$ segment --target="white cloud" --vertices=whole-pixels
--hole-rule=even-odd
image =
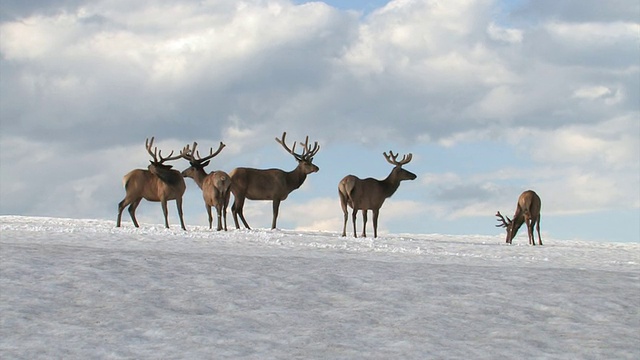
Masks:
[[[589,100],[594,101],[598,100],[602,100],[605,105],[614,105],[619,103],[623,101],[625,97],[623,91],[623,90],[617,88],[611,89],[613,88],[601,85],[594,85],[590,86],[583,86],[575,90],[573,95],[575,98]]]
[[[635,23],[623,22],[600,23],[596,22],[586,23],[550,22],[545,25],[547,31],[554,36],[573,45],[582,45],[590,47],[596,47],[610,45],[618,45],[622,43],[635,43],[636,47],[640,42],[640,23]]]
[[[490,37],[495,40],[507,43],[514,44],[520,44],[523,40],[523,31],[519,29],[504,28],[499,26],[492,21],[487,28],[487,32]]]
[[[640,168],[638,161],[638,154],[640,154],[640,140],[637,135],[640,131],[640,124],[634,116],[627,116],[591,125],[573,125],[550,132],[522,132],[514,141],[527,144],[531,150],[531,156],[538,162],[546,164],[550,163],[580,165],[588,165],[590,169],[597,168],[608,172],[623,169],[632,170]],[[526,139],[540,139],[535,142]]]
[[[295,227],[296,230],[310,230],[333,231],[337,231],[341,229],[342,220],[342,213],[337,195],[335,198],[313,198],[303,203],[289,204],[286,207],[286,211],[281,212],[283,221],[289,221],[296,224]]]
[[[527,94],[518,93],[518,90],[510,86],[498,86],[493,88],[473,107],[477,116],[492,118],[498,118],[502,119],[517,116],[525,104],[529,100]]]
[[[587,87],[582,87],[578,89],[574,92],[574,97],[581,98],[591,99],[595,99],[607,96],[612,94],[612,90],[610,88],[603,86],[585,86]]]

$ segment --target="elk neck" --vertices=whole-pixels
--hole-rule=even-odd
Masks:
[[[517,234],[519,229],[520,229],[524,222],[524,216],[521,214],[516,214],[513,219],[511,225],[510,223],[510,228],[506,229],[508,230],[508,236],[510,236],[510,239],[514,239]]]
[[[400,179],[392,173],[389,176],[380,182],[383,187],[384,191],[385,197],[390,197],[395,193],[398,188],[400,184]]]
[[[191,176],[194,181],[199,187],[201,189],[202,189],[204,180],[207,176],[208,175],[204,169],[200,168],[193,168],[193,169],[190,173]],[[183,175],[184,177],[184,172]]]
[[[395,193],[399,186],[401,181],[407,179],[411,179],[411,180],[415,179],[415,175],[401,168],[394,168],[389,175],[385,179],[381,181],[382,186],[383,185],[385,196],[388,197],[392,196]],[[402,172],[407,173],[412,176],[406,177],[401,175],[407,175]]]
[[[299,188],[303,184],[306,179],[307,175],[303,168],[303,164],[301,163],[293,170],[285,173],[287,186],[290,192]]]
[[[159,178],[160,180],[169,185],[176,185],[183,181],[182,175],[179,171],[171,169],[170,166],[159,165],[155,164],[150,164],[148,170]]]

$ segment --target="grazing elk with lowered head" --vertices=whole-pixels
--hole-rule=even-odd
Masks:
[[[129,206],[128,210],[135,227],[139,227],[138,223],[135,216],[135,210],[143,198],[149,201],[156,202],[161,202],[165,221],[165,227],[169,229],[168,218],[167,201],[172,200],[176,200],[178,212],[182,229],[186,230],[183,219],[182,202],[182,198],[186,188],[184,180],[180,172],[172,169],[172,166],[164,164],[164,162],[181,158],[182,155],[173,156],[173,150],[168,157],[163,157],[156,147],[153,152],[151,149],[155,138],[153,136],[150,141],[146,138],[145,147],[152,158],[148,170],[138,169],[133,170],[124,176],[123,181],[126,192],[125,198],[118,205],[118,213],[116,226],[120,227],[122,213],[125,207]]]
[[[507,234],[506,243],[511,244],[519,229],[523,223],[526,223],[528,232],[529,242],[530,245],[535,245],[535,241],[533,229],[535,224],[539,240],[539,245],[543,245],[541,240],[540,231],[540,222],[541,200],[539,196],[532,190],[527,190],[520,195],[515,213],[512,220],[508,217],[504,218],[499,211],[496,214],[500,223],[495,226],[506,228]]]
[[[222,230],[222,217],[224,217],[224,230],[227,231],[227,221],[226,212],[230,196],[231,178],[225,171],[214,171],[209,174],[203,169],[210,163],[210,159],[216,156],[226,146],[221,141],[218,150],[214,153],[212,148],[210,148],[210,153],[207,157],[202,158],[196,148],[198,143],[194,142],[191,150],[188,145],[182,151],[182,156],[190,162],[190,167],[183,171],[182,175],[193,179],[203,192],[203,196],[208,216],[209,228],[212,229],[212,224],[213,220],[211,207],[215,207],[217,212],[217,231]]]
[[[291,149],[285,143],[286,132],[283,132],[282,139],[275,138],[296,160],[299,164],[294,170],[287,172],[280,169],[258,169],[238,167],[230,173],[232,180],[231,190],[234,195],[234,202],[232,206],[232,212],[236,228],[240,229],[237,217],[239,215],[245,227],[251,229],[243,216],[243,208],[245,199],[254,200],[273,200],[273,208],[272,229],[276,229],[276,223],[281,201],[285,200],[292,191],[299,188],[305,180],[308,174],[319,171],[318,167],[312,163],[313,157],[319,150],[319,146],[316,141],[312,149],[309,143],[309,139],[307,135],[301,154],[295,153],[296,142]]]
[[[379,180],[372,178],[361,179],[353,175],[348,175],[341,180],[338,187],[341,205],[344,215],[344,223],[342,236],[346,236],[346,229],[348,218],[347,204],[353,209],[352,216],[354,235],[356,238],[356,216],[358,210],[362,210],[364,224],[363,225],[362,237],[366,237],[367,210],[372,210],[373,214],[373,218],[374,238],[377,237],[377,227],[379,211],[385,200],[393,195],[398,188],[402,180],[414,180],[417,176],[411,172],[402,168],[402,166],[410,162],[412,158],[412,154],[404,155],[401,161],[397,161],[398,154],[394,155],[391,150],[389,155],[383,153],[386,160],[391,164],[395,166],[387,178],[383,180]]]

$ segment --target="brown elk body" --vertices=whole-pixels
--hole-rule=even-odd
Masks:
[[[519,229],[524,222],[527,226],[528,236],[530,245],[535,245],[534,229],[534,225],[537,231],[539,241],[539,245],[543,245],[541,240],[540,231],[540,222],[541,200],[539,196],[532,190],[527,190],[521,194],[518,200],[516,210],[512,220],[508,217],[504,218],[499,211],[496,214],[500,223],[495,226],[506,228],[507,234],[506,243],[511,244]]]
[[[275,138],[298,162],[298,166],[293,170],[288,172],[280,169],[259,169],[239,167],[233,170],[230,174],[232,181],[231,190],[234,195],[234,202],[232,206],[232,212],[236,228],[239,229],[238,215],[246,228],[250,228],[243,214],[244,199],[255,200],[271,200],[273,207],[272,229],[275,229],[279,210],[280,203],[285,200],[292,191],[298,189],[304,182],[308,174],[319,171],[318,167],[312,163],[313,157],[319,150],[319,145],[315,141],[314,148],[309,147],[309,139],[307,135],[301,154],[295,153],[296,142],[291,149],[285,143],[286,132],[284,132],[281,139]]]
[[[417,176],[411,172],[402,168],[402,166],[410,162],[412,158],[412,154],[405,155],[401,161],[396,160],[398,155],[390,151],[390,155],[383,153],[387,161],[395,166],[385,180],[379,180],[372,178],[361,179],[353,175],[348,175],[339,182],[338,189],[341,205],[344,216],[344,222],[342,236],[346,236],[346,229],[348,218],[348,214],[347,205],[353,208],[352,217],[354,237],[357,237],[356,232],[356,218],[358,210],[362,210],[363,218],[363,226],[362,237],[366,237],[367,210],[372,210],[373,216],[373,220],[374,238],[377,237],[377,228],[379,211],[385,200],[394,194],[403,180],[414,180]]]
[[[197,143],[194,142],[192,150],[188,146],[183,150],[182,154],[185,159],[189,160],[191,166],[182,172],[182,176],[192,178],[203,192],[203,197],[208,216],[209,228],[212,229],[212,224],[213,220],[212,213],[212,207],[215,207],[217,212],[217,230],[219,231],[223,229],[222,218],[224,218],[224,230],[227,231],[227,208],[230,196],[231,178],[226,172],[218,170],[207,174],[204,168],[209,164],[209,160],[215,156],[226,146],[221,142],[218,150],[214,153],[212,147],[208,156],[201,158],[198,152],[196,151]]]
[[[157,146],[152,153],[151,149],[154,139],[152,136],[151,141],[147,139],[145,143],[145,147],[153,159],[148,167],[148,170],[138,169],[133,170],[124,176],[123,181],[126,192],[125,198],[118,205],[118,213],[116,226],[121,227],[121,218],[124,208],[128,206],[128,211],[136,228],[140,227],[135,216],[135,211],[142,199],[153,202],[161,202],[165,223],[165,227],[169,229],[167,202],[175,199],[182,229],[186,230],[183,219],[182,202],[182,198],[186,188],[184,180],[180,172],[172,169],[172,166],[164,164],[164,162],[181,158],[180,155],[172,157],[173,151],[169,156],[165,158],[157,150]]]

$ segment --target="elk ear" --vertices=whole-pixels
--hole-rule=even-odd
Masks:
[[[202,167],[206,167],[210,162],[210,160],[209,160],[205,162],[200,165]]]

